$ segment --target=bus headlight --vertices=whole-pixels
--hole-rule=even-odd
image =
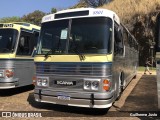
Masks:
[[[37,86],[42,86],[42,79],[41,78],[37,78]]]
[[[0,72],[0,78],[3,78],[4,76],[4,72]]]
[[[91,87],[91,81],[84,81],[84,89],[89,90]]]
[[[96,81],[92,82],[92,90],[98,90],[99,86],[99,81]]]
[[[42,81],[42,85],[43,87],[47,87],[48,85],[48,80],[47,79],[43,79]]]
[[[37,77],[37,86],[44,87],[48,87],[49,85],[49,78],[47,77]]]
[[[98,91],[99,90],[100,82],[99,84],[100,80],[101,79],[84,79],[84,90],[89,90]]]

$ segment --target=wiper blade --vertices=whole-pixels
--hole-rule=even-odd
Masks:
[[[73,41],[74,45],[73,50],[79,57],[81,61],[84,60],[85,60],[85,55],[80,52],[78,48],[78,44],[77,46],[75,39],[75,36],[73,36]]]
[[[81,61],[84,60],[85,60],[85,55],[80,52],[76,47],[73,51],[78,55]]]
[[[47,58],[48,58],[48,57],[51,51],[53,54],[53,49],[50,49],[45,55],[44,57]]]

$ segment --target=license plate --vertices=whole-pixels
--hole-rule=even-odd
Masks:
[[[69,101],[70,100],[70,96],[59,95],[58,98],[60,100]]]

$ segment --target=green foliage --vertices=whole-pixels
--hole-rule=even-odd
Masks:
[[[75,5],[70,8],[71,9],[77,8],[81,8],[84,7],[84,8],[89,7],[98,7],[103,6],[103,5],[108,3],[112,1],[113,0],[79,0],[78,4]]]
[[[36,25],[40,25],[41,23],[42,17],[46,15],[47,14],[41,11],[37,10],[33,12],[28,14],[29,15],[24,15],[22,18],[21,17],[22,21],[31,23]]]
[[[80,1],[84,1],[84,4],[85,2],[87,6],[94,7],[99,7],[104,5],[105,4],[109,3],[109,2],[113,0],[82,0]]]
[[[80,8],[86,8],[87,6],[87,5],[84,0],[81,0],[78,2],[79,3],[73,6],[69,8],[71,9]]]
[[[33,12],[23,16],[24,17],[20,17],[22,18],[16,16],[10,17],[1,18],[0,21],[0,23],[4,23],[15,22],[26,22],[31,23],[36,25],[40,25],[41,23],[42,17],[46,15],[47,14],[41,11],[37,10]]]
[[[12,16],[14,17],[5,17],[0,19],[0,23],[4,23],[17,22],[22,22],[21,18],[16,16]]]
[[[51,13],[56,13],[57,11],[57,9],[56,8],[52,8],[51,11]]]

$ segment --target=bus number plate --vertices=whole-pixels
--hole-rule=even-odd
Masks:
[[[58,96],[59,101],[60,100],[69,101],[70,100],[70,96],[65,96],[59,95],[61,96]]]

